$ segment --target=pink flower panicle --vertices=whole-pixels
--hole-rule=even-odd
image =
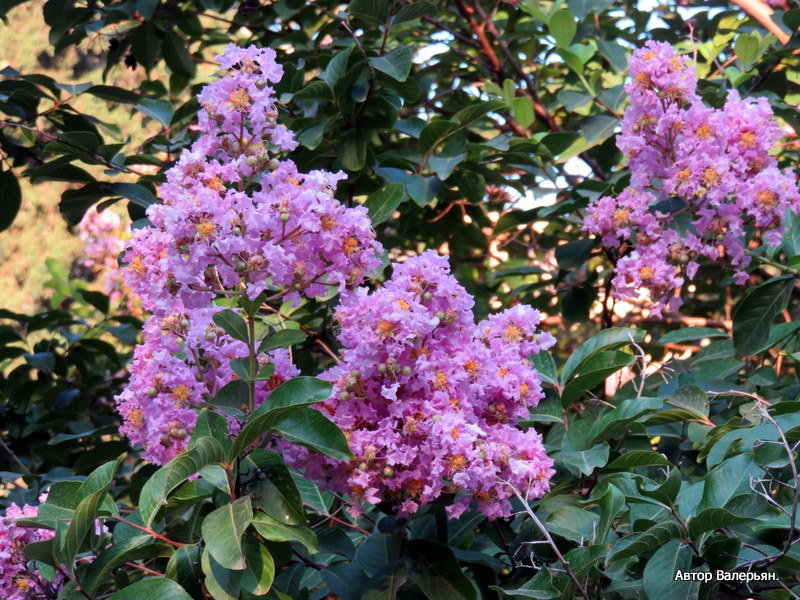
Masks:
[[[127,240],[130,236],[130,230],[118,214],[108,209],[99,212],[93,205],[84,215],[78,226],[79,237],[84,244],[82,256],[78,261],[78,265],[86,274],[89,279],[96,281],[100,284],[104,292],[110,296],[113,301],[119,302],[123,296],[122,275],[117,259],[124,249]]]
[[[289,463],[304,469],[306,476],[327,484],[330,488],[372,504],[389,499],[403,516],[446,493],[458,494],[447,512],[454,518],[463,513],[474,499],[483,513],[492,518],[510,514],[511,484],[532,499],[544,495],[553,472],[552,461],[545,454],[540,435],[532,429],[523,432],[515,426],[543,396],[538,373],[532,367],[528,357],[555,344],[552,335],[538,332],[539,312],[525,306],[518,306],[474,324],[471,297],[451,274],[446,259],[430,251],[396,266],[389,282],[371,294],[364,287],[344,295],[336,316],[341,328],[338,338],[344,348],[342,362],[320,376],[334,383],[332,396],[318,407],[346,432],[355,460],[350,463],[310,458],[307,449],[286,445],[285,455]]]
[[[319,297],[360,285],[380,264],[378,246],[365,207],[346,208],[334,198],[334,189],[345,174],[320,171],[300,174],[293,162],[274,159],[274,153],[297,147],[290,132],[276,121],[278,113],[272,84],[283,76],[273,50],[229,45],[217,61],[227,73],[200,91],[199,137],[167,173],[167,182],[161,187],[162,203],[149,206],[147,213],[153,227],[137,229],[126,251],[125,282],[152,316],[144,329],[144,343],[136,349],[129,388],[117,398],[125,422],[123,430],[133,442],[145,446],[144,456],[155,463],[164,463],[184,448],[196,420],[197,405],[210,399],[226,383],[234,379],[229,360],[247,356],[246,344],[234,340],[213,324],[214,302],[219,296],[295,300]],[[257,403],[262,402],[275,385],[298,374],[285,350],[258,356],[262,365],[271,360],[276,366],[272,382],[259,382]]]
[[[695,92],[697,80],[688,58],[679,56],[669,44],[650,41],[630,59],[631,82],[625,87],[631,101],[622,121],[618,147],[628,157],[631,185],[616,197],[604,196],[590,203],[583,229],[600,237],[604,246],[615,249],[630,243],[634,249],[617,262],[613,284],[616,297],[636,300],[648,295],[654,316],[665,308],[676,309],[682,304],[677,292],[687,278],[693,279],[703,258],[732,267],[736,283],[745,284],[750,257],[746,254],[745,238],[756,232],[765,244],[776,245],[783,234],[782,222],[787,209],[800,214],[800,197],[795,176],[788,170],[780,170],[770,151],[783,135],[766,98],[743,99],[732,89],[722,109],[707,107]],[[667,207],[669,199],[679,199],[679,206]]]
[[[54,582],[48,582],[36,569],[29,566],[30,561],[23,551],[27,544],[51,539],[54,534],[50,530],[24,527],[17,523],[19,519],[36,517],[38,513],[38,505],[24,505],[20,507],[12,503],[0,518],[0,597],[4,600],[30,600],[45,597],[45,593],[57,589],[61,582],[60,578]]]

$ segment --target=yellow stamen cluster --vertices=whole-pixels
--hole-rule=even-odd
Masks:
[[[777,205],[777,196],[775,193],[765,190],[760,190],[756,192],[756,198],[757,202],[767,209],[774,209]]]
[[[342,245],[342,249],[345,254],[349,255],[354,253],[359,250],[359,242],[354,236],[349,236],[343,241]]]
[[[176,406],[180,407],[187,406],[191,397],[191,393],[189,389],[186,385],[181,384],[174,388],[172,394],[176,402]]]
[[[387,337],[391,336],[394,332],[395,328],[395,324],[389,321],[384,319],[379,322],[377,328],[378,333],[383,337]]]
[[[513,324],[509,324],[509,326],[504,329],[503,334],[505,341],[510,342],[517,342],[522,336],[522,329]]]
[[[470,359],[464,366],[465,371],[472,377],[476,376],[478,371],[479,365],[476,361]]]
[[[205,182],[206,187],[213,190],[217,192],[221,192],[225,190],[225,182],[218,176],[214,176]]]
[[[710,139],[713,135],[713,130],[711,126],[707,124],[704,124],[696,128],[695,133],[698,138],[699,139],[704,141]]]
[[[754,133],[749,131],[746,131],[741,134],[740,140],[743,146],[747,148],[751,148],[755,146],[756,142],[756,137]]]
[[[626,208],[618,208],[614,213],[612,218],[613,222],[615,228],[621,227],[627,225],[630,221],[630,210]]]
[[[446,373],[440,371],[436,371],[434,387],[437,389],[443,389],[447,384],[448,379]]]
[[[716,170],[712,168],[706,168],[704,172],[704,181],[707,187],[712,187],[716,185],[720,182],[720,177]]]
[[[142,276],[145,274],[146,268],[144,263],[140,256],[136,256],[130,264],[128,268],[134,272],[138,275]]]
[[[207,238],[213,235],[217,228],[217,227],[214,223],[207,219],[203,218],[196,225],[196,229],[199,235],[204,238]]]
[[[243,88],[238,88],[233,92],[232,92],[229,98],[231,104],[235,110],[243,111],[249,108],[252,102],[252,100],[247,90]]]
[[[460,454],[456,454],[448,459],[448,464],[453,471],[461,471],[465,470],[466,466],[466,458]]]

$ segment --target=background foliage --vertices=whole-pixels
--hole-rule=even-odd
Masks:
[[[541,308],[560,345],[536,360],[549,394],[529,420],[544,434],[558,471],[549,495],[508,521],[488,522],[475,512],[447,522],[441,506],[430,506],[405,523],[373,510],[354,522],[343,514],[341,500],[288,471],[276,456],[259,450],[238,461],[208,412],[189,452],[160,471],[140,462],[118,435],[110,400],[119,389],[138,323],[53,267],[55,295],[37,315],[2,312],[2,475],[10,501],[33,501],[41,489],[53,485],[38,522],[56,529],[58,541],[29,550],[40,565],[72,565],[62,598],[324,598],[675,598],[793,597],[800,563],[796,532],[798,412],[800,226],[792,222],[782,247],[754,266],[749,287],[732,286],[725,271],[711,266],[685,291],[682,312],[654,321],[638,306],[616,304],[607,295],[611,265],[595,241],[580,235],[581,211],[593,197],[624,187],[627,177],[613,139],[624,105],[627,56],[647,39],[666,40],[695,55],[705,101],[719,106],[727,89],[766,96],[787,128],[779,154],[782,167],[797,165],[798,43],[799,9],[784,4],[771,17],[790,37],[785,46],[740,8],[722,3],[647,4],[622,0],[390,2],[386,0],[246,2],[129,0],[114,3],[49,0],[45,4],[3,1],[0,10],[10,20],[21,10],[40,11],[48,30],[48,53],[83,57],[88,69],[62,81],[29,62],[6,65],[0,85],[0,228],[11,227],[24,197],[47,190],[38,202],[57,205],[68,223],[76,224],[89,206],[121,203],[135,223],[156,200],[164,170],[193,137],[194,95],[211,74],[210,57],[227,41],[274,47],[287,74],[279,85],[281,121],[294,131],[301,146],[290,156],[300,167],[347,171],[337,194],[344,203],[366,203],[379,236],[394,257],[432,247],[449,253],[458,278],[477,297],[476,317],[520,301]],[[675,570],[775,572],[778,580],[752,583],[673,581]],[[302,312],[295,317],[316,333],[297,347],[304,373],[319,372],[318,341],[333,346],[329,331],[317,332],[322,315]],[[233,501],[224,477],[236,471],[238,485],[255,490]],[[91,529],[97,515],[104,515],[107,533]]]

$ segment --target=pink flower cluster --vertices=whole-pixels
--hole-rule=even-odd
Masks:
[[[493,519],[510,513],[511,485],[531,498],[543,496],[553,473],[551,460],[545,454],[540,435],[532,429],[522,432],[516,425],[543,396],[539,376],[528,357],[555,344],[552,335],[538,332],[539,311],[520,305],[475,325],[472,312],[473,299],[450,273],[446,259],[430,251],[394,266],[394,274],[384,286],[371,294],[363,287],[345,295],[338,310],[339,339],[344,348],[342,363],[320,376],[335,383],[332,397],[318,407],[345,432],[356,459],[350,463],[316,459],[311,461],[305,448],[288,447],[284,450],[288,461],[333,489],[373,504],[388,499],[404,516],[445,493],[456,494],[455,502],[446,509],[453,519],[463,513],[474,499],[482,512]]]
[[[17,519],[37,517],[39,507],[30,505],[18,506],[12,503],[0,519],[0,597],[4,600],[31,600],[44,597],[55,597],[60,581],[48,582],[37,570],[28,567],[29,560],[24,553],[24,547],[30,543],[47,540],[53,537],[53,532],[48,530],[24,527],[17,523]]]
[[[97,281],[102,287],[104,292],[111,296],[112,300],[118,302],[122,297],[122,276],[117,259],[124,249],[127,240],[130,236],[130,229],[123,222],[119,215],[111,210],[98,211],[93,205],[85,214],[78,226],[79,237],[85,243],[82,255],[78,262],[79,267],[86,272],[88,279]]]
[[[269,302],[328,296],[349,286],[357,286],[380,265],[378,246],[365,207],[346,208],[334,198],[334,188],[345,175],[318,171],[300,173],[291,161],[279,161],[271,155],[297,146],[288,130],[278,124],[274,93],[269,84],[280,80],[282,72],[271,49],[239,48],[230,44],[217,61],[228,72],[200,92],[199,138],[167,173],[167,181],[161,188],[163,203],[150,206],[147,215],[154,226],[136,230],[126,252],[125,282],[152,316],[144,329],[144,343],[136,349],[131,371],[131,384],[117,400],[125,422],[123,430],[133,442],[144,445],[146,459],[163,464],[183,449],[195,422],[197,405],[207,401],[234,377],[229,361],[248,356],[247,345],[233,339],[213,323],[213,315],[222,308],[214,304],[219,297],[258,299]],[[275,362],[275,374],[272,381],[258,384],[258,405],[275,385],[297,374],[285,350],[259,355],[259,363]]]
[[[682,302],[676,293],[686,278],[694,279],[702,258],[732,267],[736,283],[743,284],[749,279],[745,269],[751,261],[746,249],[757,240],[770,245],[778,244],[783,232],[782,223],[787,210],[800,212],[800,197],[795,176],[788,170],[780,170],[774,157],[768,154],[782,134],[766,98],[743,99],[732,89],[721,109],[706,106],[696,92],[697,81],[692,64],[666,43],[650,42],[633,54],[630,63],[631,82],[625,88],[632,101],[624,116],[618,145],[630,161],[631,185],[615,198],[605,196],[592,202],[583,229],[601,237],[605,247],[624,250],[616,266],[613,284],[617,298],[636,299],[649,295],[652,313],[658,316],[664,308],[677,309]]]
[[[160,318],[152,317],[146,322],[143,333],[145,341],[136,347],[130,370],[131,382],[117,398],[118,409],[124,421],[121,430],[133,444],[143,446],[143,457],[156,464],[164,464],[184,449],[195,426],[199,406],[209,401],[228,383],[236,379],[229,362],[234,359],[245,358],[250,354],[246,343],[234,339],[212,321],[214,314],[220,311],[221,307],[208,306],[191,310],[176,311]],[[292,364],[288,350],[280,349],[257,355],[261,368],[271,361],[274,365],[274,373],[269,380],[256,383],[256,403],[261,404],[275,387],[299,374],[297,368]],[[236,430],[238,423],[231,419],[232,428]]]

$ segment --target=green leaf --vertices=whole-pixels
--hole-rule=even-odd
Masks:
[[[549,600],[560,597],[562,595],[553,585],[553,579],[551,574],[547,568],[543,567],[529,580],[521,588],[511,589],[503,589],[497,586],[490,586],[491,589],[499,593],[502,598]]]
[[[142,98],[135,108],[144,114],[165,126],[169,125],[173,115],[173,107],[167,100],[151,98]]]
[[[399,46],[383,56],[376,57],[369,60],[371,66],[398,81],[406,81],[411,69],[413,56],[411,50],[405,46]]]
[[[154,22],[150,21],[146,21],[136,28],[131,36],[132,48],[133,53],[137,61],[148,71],[154,66],[158,58],[160,49],[160,42]]]
[[[194,597],[198,597],[203,596],[200,588],[203,577],[201,562],[201,554],[202,548],[198,543],[194,545],[187,545],[176,550],[170,557],[165,570],[165,577],[173,580],[177,582],[189,593]]]
[[[562,9],[557,11],[551,16],[549,24],[549,30],[555,39],[558,46],[563,48],[567,48],[573,40],[577,30],[577,24],[573,15],[569,10]]]
[[[109,189],[112,194],[121,196],[129,200],[135,204],[146,209],[152,204],[157,203],[157,199],[152,192],[142,185],[129,183],[114,183],[109,186]]]
[[[246,569],[241,581],[241,585],[242,589],[256,596],[261,596],[267,593],[271,587],[275,576],[275,565],[272,557],[268,550],[262,545],[252,540],[247,540],[244,545],[244,551],[246,558]]]
[[[664,401],[669,404],[689,414],[692,419],[703,421],[707,420],[709,412],[709,400],[707,395],[700,387],[693,385],[689,385],[680,388]]]
[[[248,343],[249,339],[249,335],[248,326],[244,319],[237,313],[230,309],[225,309],[213,315],[213,322],[220,327],[233,338],[243,342]]]
[[[475,122],[491,112],[501,109],[506,106],[506,102],[496,99],[494,100],[482,101],[474,103],[458,111],[454,116],[461,124],[465,127]]]
[[[310,449],[335,459],[348,461],[354,458],[350,450],[344,433],[318,410],[311,408],[304,408],[290,414],[273,425],[272,429],[278,433],[287,441],[300,444]]]
[[[543,350],[542,350],[531,357],[531,359],[533,366],[540,375],[544,382],[552,384],[556,384],[558,380],[557,370],[555,362],[551,354]]]
[[[720,330],[707,327],[684,327],[667,333],[660,338],[657,343],[662,346],[671,343],[680,344],[689,341],[700,340],[706,338],[721,338],[728,337],[727,333]]]
[[[144,547],[152,544],[153,538],[148,535],[141,535],[126,539],[116,543],[109,547],[104,549],[88,567],[85,573],[81,578],[81,587],[91,595],[96,594],[104,580],[109,576],[114,569],[124,562],[129,560]]]
[[[724,461],[711,470],[704,478],[705,482],[702,500],[700,504],[700,509],[725,506],[728,501],[740,493],[750,492],[750,479],[763,476],[764,470],[756,464],[751,454],[739,454]]]
[[[643,572],[643,587],[648,599],[667,598],[671,600],[688,600],[697,598],[701,583],[700,581],[676,580],[677,571],[687,572],[691,570],[691,564],[693,551],[689,546],[677,540],[671,540],[659,548],[648,561]]]
[[[344,77],[347,72],[348,63],[354,46],[350,46],[334,55],[332,59],[328,63],[325,70],[320,74],[320,78],[327,83],[331,90],[335,90],[336,83]]]
[[[639,344],[644,338],[646,332],[632,328],[619,327],[606,329],[593,336],[578,347],[569,357],[563,367],[561,376],[562,382],[567,382],[579,366],[584,361],[596,352],[620,348],[634,342]]]
[[[241,591],[241,582],[246,570],[233,570],[225,568],[216,561],[207,548],[202,552],[201,562],[202,570],[206,577],[203,584],[210,595],[216,600],[239,600]]]
[[[609,447],[605,442],[586,450],[574,451],[562,451],[557,456],[560,461],[569,467],[572,467],[584,475],[589,475],[593,472],[595,468],[603,467],[607,462],[609,453]]]
[[[562,405],[566,406],[580,397],[587,391],[594,388],[615,372],[624,367],[633,364],[636,360],[636,356],[615,350],[608,350],[595,353],[579,365],[575,373],[575,377],[569,380],[564,387],[561,395]]]
[[[404,188],[402,184],[397,182],[392,182],[386,184],[382,189],[370,195],[365,204],[368,210],[373,225],[377,225],[389,219],[402,202],[404,194]]]
[[[640,450],[632,450],[622,454],[622,455],[607,465],[607,469],[629,469],[648,466],[671,466],[670,461],[663,455],[654,451]]]
[[[615,117],[607,115],[593,115],[581,121],[580,126],[589,148],[592,147],[604,141],[612,135],[618,124],[619,120]]]
[[[145,483],[140,494],[139,508],[144,524],[150,527],[159,508],[166,503],[166,499],[169,493],[190,477],[196,474],[204,467],[211,464],[220,463],[225,460],[225,453],[221,445],[214,438],[206,437],[199,439],[194,447],[183,452],[160,469]]]
[[[624,494],[617,487],[612,484],[608,484],[605,492],[597,499],[597,503],[600,508],[600,518],[598,522],[594,541],[598,543],[603,543],[606,539],[610,530],[613,520],[624,506],[625,502]]]
[[[87,90],[88,93],[107,101],[116,103],[133,104],[137,104],[141,98],[139,94],[123,88],[105,85],[94,85]]]
[[[680,524],[672,519],[653,526],[637,537],[634,541],[630,543],[630,536],[622,538],[623,545],[609,555],[606,561],[607,568],[617,563],[625,563],[632,558],[640,556],[653,549],[661,546],[670,540],[677,539],[683,539],[685,532]]]
[[[253,500],[256,507],[262,508],[269,516],[287,525],[306,525],[306,519],[301,496],[288,469],[279,455],[264,449],[256,449],[247,457],[250,462],[266,476],[267,481],[254,489]]]
[[[600,518],[594,513],[575,506],[568,505],[560,508],[550,514],[546,523],[547,530],[551,533],[572,541],[580,543],[593,539]]]
[[[408,541],[406,556],[406,564],[409,576],[414,582],[430,600],[476,600],[476,593],[470,581],[461,570],[453,552],[445,545],[425,539],[416,539]]]
[[[235,440],[232,446],[230,456],[233,461],[244,449],[266,432],[272,430],[290,414],[310,405],[326,400],[330,395],[332,384],[312,377],[298,377],[284,383],[273,391],[268,400],[258,407]]]
[[[350,17],[359,19],[374,24],[382,24],[386,22],[391,12],[391,3],[386,0],[352,0],[349,5],[348,12]]]
[[[289,542],[294,541],[298,542],[307,548],[309,552],[317,553],[317,537],[312,529],[305,526],[297,526],[285,524],[263,512],[257,511],[253,518],[252,524],[258,533],[266,539],[270,541],[279,542]]]
[[[143,579],[121,589],[111,595],[108,600],[193,600],[180,585],[174,581],[165,577],[153,577]]]
[[[212,556],[222,567],[232,570],[242,570],[246,568],[247,564],[242,545],[242,537],[245,531],[249,526],[253,517],[250,496],[244,496],[215,510],[205,517],[201,528],[206,547]]]
[[[752,34],[744,33],[739,35],[734,46],[734,50],[741,61],[744,71],[748,71],[751,67],[758,56],[760,47],[758,37]]]
[[[515,97],[512,104],[512,110],[515,118],[523,128],[528,128],[533,124],[535,117],[534,108],[532,99],[526,96]]]
[[[423,152],[428,152],[432,150],[457,131],[463,126],[460,123],[441,119],[431,121],[420,133],[420,147]]]
[[[404,5],[393,18],[392,23],[394,25],[417,20],[425,16],[434,17],[437,13],[436,7],[429,2],[423,0]]]
[[[357,133],[348,133],[344,139],[340,151],[340,156],[343,166],[350,171],[359,171],[365,166],[367,150],[366,147],[366,142],[363,136]]]
[[[191,79],[195,76],[196,66],[188,52],[186,41],[181,37],[172,31],[168,31],[164,36],[162,49],[165,62],[172,72],[187,79]]]
[[[663,404],[663,400],[656,398],[633,398],[622,401],[616,408],[601,415],[592,426],[590,434],[592,442],[603,441],[622,434],[631,423],[644,421],[651,415],[660,409]]]
[[[732,527],[743,524],[752,522],[758,520],[752,517],[740,516],[735,514],[724,508],[718,507],[711,507],[703,510],[697,515],[691,518],[688,523],[689,533],[692,538],[696,538],[706,532],[727,527]]]
[[[773,278],[759,285],[749,289],[734,311],[733,318],[733,340],[737,357],[742,357],[751,353],[768,339],[772,323],[777,315],[786,308],[796,280],[791,274]]]
[[[306,339],[306,335],[301,329],[283,329],[275,332],[264,339],[261,343],[258,350],[259,353],[265,352],[269,352],[275,349],[289,347],[302,342]]]

